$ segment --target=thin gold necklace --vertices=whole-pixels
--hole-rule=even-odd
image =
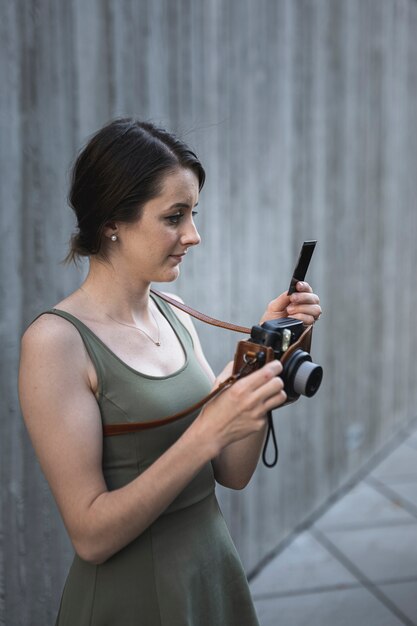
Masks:
[[[156,341],[147,332],[140,328],[134,325],[128,324],[117,320],[104,311],[103,312],[106,316],[118,324],[126,326],[134,329],[138,331],[144,335],[149,339],[150,339],[155,346],[159,347],[161,346],[160,337],[160,328],[156,318],[151,309],[149,311],[153,318],[155,322],[156,326],[158,330],[158,336]],[[90,298],[92,297],[81,287],[78,288]]]

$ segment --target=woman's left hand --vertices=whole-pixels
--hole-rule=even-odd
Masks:
[[[284,317],[291,317],[301,320],[304,324],[309,325],[313,324],[320,316],[322,312],[320,305],[320,301],[318,296],[312,292],[312,289],[307,282],[297,282],[296,287],[296,292],[288,296],[286,291],[268,304],[267,308],[260,321],[262,323],[268,320],[276,319]]]

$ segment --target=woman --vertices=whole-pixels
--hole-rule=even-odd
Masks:
[[[231,373],[230,363],[215,382],[189,317],[150,293],[150,283],[175,281],[186,252],[201,241],[193,220],[205,173],[195,154],[174,136],[148,123],[125,119],[111,122],[91,139],[75,162],[70,198],[78,226],[68,258],[89,257],[89,273],[82,286],[32,323],[23,336],[19,388],[24,419],[43,470],[53,492],[76,553],[63,593],[57,624],[61,626],[177,626],[248,626],[258,624],[241,564],[214,496],[215,481],[232,489],[242,489],[253,475],[265,437],[267,411],[285,403],[280,363],[276,361],[241,380],[193,415],[165,426],[103,439],[103,424],[156,420],[191,406]],[[290,315],[311,324],[320,314],[319,300],[307,283],[298,284],[296,295],[283,294],[269,304],[263,320]]]

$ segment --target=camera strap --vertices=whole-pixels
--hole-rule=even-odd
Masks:
[[[247,327],[237,325],[227,322],[221,321],[200,312],[199,312],[185,304],[167,295],[153,289],[150,292],[172,305],[201,321],[225,329],[250,335],[251,329]]]
[[[193,405],[182,411],[175,414],[159,420],[114,424],[108,424],[103,426],[103,434],[106,436],[118,435],[130,433],[162,426],[183,418],[198,410],[221,393],[233,385],[238,380],[251,372],[255,361],[248,361],[238,372],[231,375],[209,394]]]
[[[109,436],[121,435],[159,427],[174,422],[187,416],[200,409],[211,400],[230,387],[238,380],[254,370],[254,366],[257,360],[260,356],[260,352],[253,356],[255,360],[250,360],[243,364],[239,371],[234,373],[209,394],[203,398],[197,403],[186,409],[173,415],[157,420],[103,425],[103,436]],[[251,335],[251,328],[240,326],[227,322],[221,321],[201,313],[185,304],[158,291],[151,289],[151,292],[167,302],[199,320],[209,324],[229,330]],[[271,412],[268,412],[268,429],[266,439],[264,445],[262,457],[264,463],[267,467],[271,467],[275,466],[278,460],[278,447]],[[272,461],[268,462],[266,458],[266,450],[271,439],[274,451]]]

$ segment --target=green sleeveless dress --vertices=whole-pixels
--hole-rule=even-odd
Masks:
[[[156,521],[133,541],[101,565],[93,565],[75,555],[63,592],[56,626],[259,626],[244,571],[220,510],[214,493],[215,483],[211,463],[208,463]],[[65,318],[77,328],[96,369],[99,383],[98,403],[103,424],[156,420],[191,406],[209,392],[210,384],[196,359],[191,336],[167,303],[155,296],[154,301],[173,328],[183,348],[186,359],[182,368],[169,376],[155,377],[139,373],[120,360],[88,327],[69,313],[54,309],[48,312]],[[113,490],[124,486],[143,472],[178,439],[195,418],[195,414],[171,424],[135,433],[104,438],[102,469],[108,489]]]

